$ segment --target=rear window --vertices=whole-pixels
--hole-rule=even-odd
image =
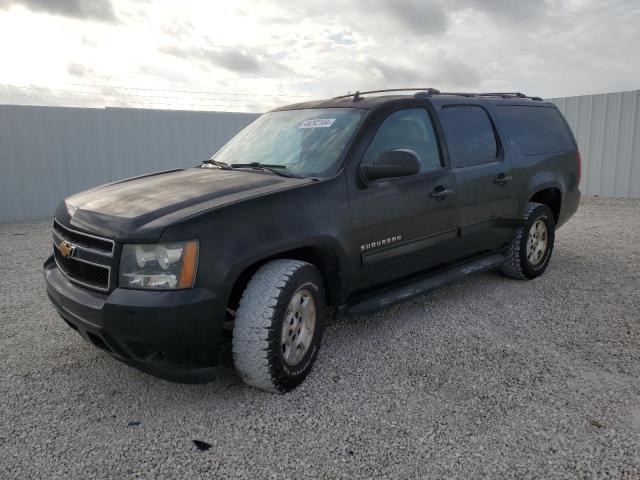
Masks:
[[[525,106],[506,105],[498,107],[498,112],[506,122],[513,138],[521,151],[526,155],[536,155],[560,152],[575,149],[575,144],[571,134],[559,111],[554,108],[546,107],[533,107]]]

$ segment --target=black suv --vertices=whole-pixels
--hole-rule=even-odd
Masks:
[[[581,163],[575,140],[564,118],[553,104],[518,93],[442,93],[434,89],[401,89],[404,94],[375,91],[288,106],[267,112],[243,130],[208,160],[194,168],[170,170],[108,184],[68,197],[57,209],[53,226],[53,255],[43,264],[48,294],[63,319],[91,343],[132,366],[173,381],[196,382],[211,379],[220,362],[225,333],[232,329],[233,360],[240,375],[249,384],[269,391],[288,391],[304,380],[316,359],[325,325],[331,316],[374,311],[472,273],[499,267],[507,276],[528,280],[543,274],[550,260],[556,230],[578,209]]]

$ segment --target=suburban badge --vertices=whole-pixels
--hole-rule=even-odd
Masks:
[[[365,252],[374,248],[390,245],[401,241],[402,237],[401,235],[395,235],[384,239],[364,244],[360,246],[361,252]]]

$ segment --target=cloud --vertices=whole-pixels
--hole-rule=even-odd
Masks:
[[[478,70],[475,66],[460,60],[450,59],[446,58],[441,58],[439,62],[432,62],[433,68],[425,67],[428,70],[427,77],[430,83],[436,85],[460,87],[468,87],[475,88],[479,86],[481,82],[481,76]]]
[[[202,48],[162,47],[161,52],[186,60],[196,60],[237,73],[258,73],[262,71],[264,67],[264,62],[261,56],[251,53],[240,47],[237,49],[229,50],[222,48]]]
[[[547,16],[550,12],[550,6],[547,0],[528,0],[524,1],[502,0],[451,0],[451,6],[454,8],[467,8],[488,14],[493,17],[498,19],[530,23],[533,20]]]
[[[373,3],[371,12],[383,12],[385,16],[391,17],[403,26],[407,28],[412,32],[418,34],[441,34],[447,31],[448,19],[447,15],[440,4],[432,0],[379,0]],[[401,34],[404,32],[397,32]]]
[[[294,9],[288,0],[228,0],[216,2],[171,2],[159,0],[0,0],[0,43],[17,46],[4,51],[2,77],[4,84],[50,86],[57,89],[55,82],[75,83],[84,74],[97,82],[104,71],[110,74],[102,83],[168,91],[196,88],[204,92],[230,92],[227,103],[243,108],[242,97],[234,93],[260,92],[275,105],[302,98],[324,98],[348,91],[382,88],[424,86],[463,91],[517,90],[546,97],[635,89],[640,85],[640,56],[630,54],[640,42],[640,7],[637,0],[351,0],[296,0]],[[24,7],[51,15],[24,14]],[[156,102],[154,90],[141,93]],[[81,18],[87,21],[69,23],[67,18]],[[57,72],[43,77],[41,71]],[[255,97],[245,105],[256,105]]]
[[[110,0],[0,0],[0,8],[7,9],[13,5],[21,5],[36,13],[43,13],[74,18],[109,22],[113,22],[117,21],[112,4]]]
[[[67,73],[72,76],[77,77],[85,77],[90,75],[94,72],[90,68],[80,63],[70,62],[67,67]]]
[[[266,69],[266,60],[264,55],[258,55],[240,47],[232,47],[224,48],[220,47],[210,48],[193,48],[171,47],[164,47],[159,50],[167,54],[184,59],[193,59],[240,74],[245,74],[250,73],[254,74],[262,72]]]
[[[436,61],[421,62],[417,61],[413,67],[391,63],[387,63],[369,57],[365,62],[365,67],[372,76],[376,77],[381,85],[385,85],[389,87],[450,87],[474,87],[479,85],[481,80],[479,72],[474,66],[459,60],[449,59],[443,56]]]
[[[425,80],[425,76],[415,69],[400,65],[390,64],[369,57],[365,62],[365,68],[380,81],[387,85],[391,85],[399,87],[407,86],[411,86]]]
[[[261,58],[249,52],[240,50],[221,50],[208,50],[204,51],[204,57],[206,58],[212,63],[232,71],[240,73],[256,73],[262,71],[264,67]]]
[[[182,40],[180,39],[186,38],[190,35],[194,33],[195,28],[191,20],[189,19],[172,18],[170,22],[164,24],[160,27],[160,31],[165,34],[175,39]]]
[[[343,0],[325,0],[321,2],[314,0],[297,0],[295,9],[291,9],[290,0],[271,0],[267,2],[280,8],[279,23],[288,23],[299,24],[303,20],[324,20],[331,23],[337,19],[359,32],[374,32],[379,34],[383,29],[399,36],[404,36],[408,33],[419,34],[441,34],[446,32],[448,24],[448,16],[444,8],[447,4],[442,0],[365,0],[344,2]],[[397,30],[402,27],[406,30]]]

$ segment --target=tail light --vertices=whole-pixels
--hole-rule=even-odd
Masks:
[[[580,184],[581,180],[582,172],[582,162],[581,155],[579,150],[576,151],[577,168],[577,172],[576,179],[575,188],[578,188]]]

